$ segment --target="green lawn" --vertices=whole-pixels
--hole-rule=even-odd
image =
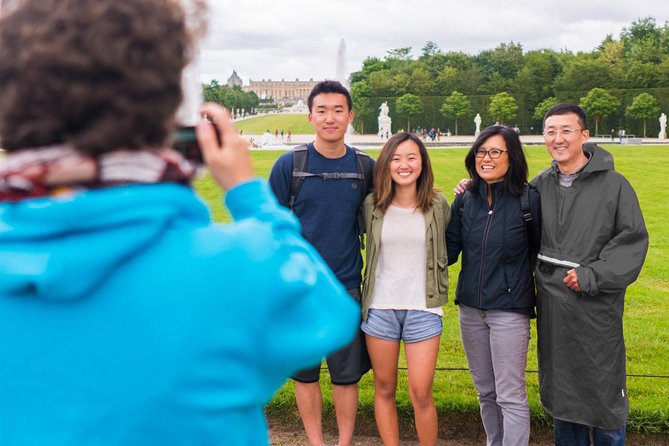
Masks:
[[[664,185],[666,172],[663,161],[669,146],[603,146],[614,154],[616,169],[626,176],[637,192],[650,235],[650,250],[639,279],[628,289],[624,322],[628,357],[628,374],[662,376],[658,378],[630,376],[627,381],[631,407],[629,431],[652,432],[669,432],[669,322],[669,228],[667,224],[669,213],[669,189]],[[459,265],[455,265],[449,269],[451,281],[450,303],[445,306],[444,329],[435,382],[435,398],[440,414],[456,413],[477,414],[478,406],[475,391],[468,372],[454,369],[465,369],[467,365],[460,341],[456,309],[452,302]],[[453,186],[465,176],[464,161],[465,149],[434,149],[430,152],[438,188],[442,188],[447,199],[451,202]],[[527,379],[532,416],[535,423],[545,424],[548,420],[538,401],[538,393],[535,325],[533,321]],[[196,187],[210,204],[215,219],[224,221],[230,219],[220,202],[220,192],[208,177],[198,181]],[[268,407],[273,414],[295,413],[292,383],[288,382],[276,395]],[[360,412],[373,417],[373,386],[371,372],[361,380]],[[528,147],[526,151],[532,176],[548,165],[550,158],[544,147]],[[254,151],[253,155],[258,175],[267,177],[274,160],[281,152]],[[406,383],[406,373],[402,371],[398,392],[400,414],[410,418],[411,410]],[[329,383],[323,386],[327,411],[331,411],[331,396]],[[375,157],[379,154],[376,150],[369,153]]]
[[[283,129],[286,133],[289,129],[293,134],[309,134],[313,133],[313,129],[309,123],[306,114],[288,114],[279,113],[260,116],[234,122],[237,129],[248,135],[262,135],[268,129],[270,133],[274,133],[277,128],[280,132]]]

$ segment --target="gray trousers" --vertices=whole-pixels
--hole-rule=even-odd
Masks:
[[[472,378],[477,390],[482,421],[486,432],[488,446],[512,446],[528,444],[530,431],[529,412],[525,381],[525,373],[530,332],[528,315],[500,310],[480,310],[459,304],[460,331]]]

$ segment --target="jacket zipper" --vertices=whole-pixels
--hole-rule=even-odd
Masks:
[[[488,215],[484,230],[482,244],[482,249],[480,270],[479,279],[479,308],[483,308],[482,301],[483,280],[483,276],[487,245],[487,240],[489,233],[493,213],[493,209],[488,210]]]

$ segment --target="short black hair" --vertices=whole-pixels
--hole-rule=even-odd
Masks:
[[[587,120],[585,111],[579,106],[575,104],[565,103],[561,103],[554,106],[547,111],[544,117],[542,127],[545,127],[545,122],[548,117],[555,115],[564,115],[573,113],[573,114],[577,115],[578,120],[582,130],[587,130]]]
[[[528,171],[528,167],[527,163],[520,139],[516,131],[509,127],[497,125],[493,125],[483,130],[479,135],[465,158],[465,164],[470,176],[473,180],[470,187],[471,192],[477,192],[481,178],[476,169],[476,159],[475,155],[479,148],[491,137],[497,135],[502,136],[505,142],[509,159],[509,168],[504,179],[504,188],[506,192],[512,195],[519,196],[523,193],[524,186],[527,182]]]
[[[349,111],[352,111],[352,100],[349,92],[339,81],[329,80],[325,80],[317,83],[313,88],[308,97],[308,106],[310,113],[312,110],[313,102],[314,98],[320,94],[333,93],[342,94],[346,99]]]

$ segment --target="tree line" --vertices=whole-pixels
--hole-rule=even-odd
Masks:
[[[217,80],[213,80],[208,84],[202,84],[202,94],[204,102],[214,102],[222,105],[229,109],[248,114],[255,113],[260,107],[260,100],[255,92],[244,92],[240,86],[235,86],[221,85]]]
[[[410,47],[389,50],[384,58],[367,56],[360,70],[351,74],[350,83],[356,117],[354,127],[358,133],[377,133],[379,105],[387,101],[392,119],[393,131],[418,127],[447,129],[456,134],[472,134],[475,128],[474,115],[480,114],[483,127],[497,122],[509,125],[518,125],[523,133],[539,133],[544,112],[558,101],[580,104],[589,115],[591,135],[609,134],[610,130],[624,128],[627,134],[657,136],[659,129],[658,117],[661,111],[669,114],[669,22],[659,26],[651,16],[634,21],[617,36],[607,35],[598,47],[589,52],[556,51],[549,49],[524,51],[520,43],[502,43],[495,48],[471,55],[460,52],[443,52],[435,42],[428,41],[416,59]]]

